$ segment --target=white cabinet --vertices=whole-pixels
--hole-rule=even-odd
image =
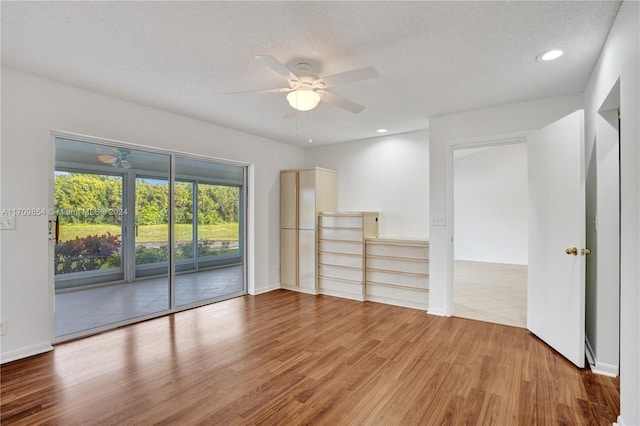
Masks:
[[[370,212],[323,212],[319,214],[318,239],[318,293],[364,301],[365,295],[365,239],[374,238],[378,236],[378,213]]]
[[[316,294],[316,267],[317,263],[316,244],[317,214],[322,211],[332,211],[336,209],[337,197],[337,173],[331,170],[316,168],[311,169],[291,170],[281,171],[280,178],[280,283],[283,288]]]
[[[365,299],[390,304],[427,310],[428,306],[429,271],[429,245],[427,241],[420,240],[376,239],[366,239],[366,270]]]

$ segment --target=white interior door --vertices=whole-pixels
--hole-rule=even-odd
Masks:
[[[529,251],[527,328],[557,351],[579,367],[584,367],[585,349],[585,255],[585,219],[584,112],[579,110],[530,135],[528,141],[529,199]]]

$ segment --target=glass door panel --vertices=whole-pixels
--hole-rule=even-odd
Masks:
[[[131,193],[131,203],[134,207],[134,216],[131,224],[133,230],[129,238],[129,243],[133,249],[133,254],[129,259],[131,266],[131,273],[129,279],[132,285],[139,289],[135,297],[144,308],[144,313],[153,314],[171,309],[170,252],[169,184],[169,176],[171,159],[169,155],[138,151],[136,169],[131,171],[129,186]]]
[[[176,270],[182,272],[186,270],[180,262],[189,262],[189,274],[182,273],[176,276],[176,305],[180,306],[201,304],[236,296],[246,293],[244,281],[244,261],[242,244],[243,208],[242,197],[244,185],[244,168],[242,167],[180,157],[175,158],[176,181],[175,186],[176,199],[174,214],[176,221]],[[190,192],[185,188],[186,182],[190,182],[191,200],[186,196]],[[191,217],[185,215],[188,205],[191,209]],[[179,192],[185,196],[178,196]]]
[[[122,175],[57,169],[54,178],[54,209],[58,224],[58,238],[54,251],[54,269],[56,290],[78,288],[99,283],[118,281],[123,279],[123,271],[121,253],[122,247],[123,215],[128,212],[123,206],[122,190],[123,186],[123,179]]]
[[[240,254],[239,248],[240,226],[239,216],[240,202],[240,188],[235,186],[208,184],[210,183],[198,183],[198,190],[198,264],[205,267],[237,262]]]
[[[135,278],[168,275],[169,249],[169,219],[168,215],[169,197],[169,186],[167,178],[150,177],[137,175],[135,181]]]
[[[62,138],[56,138],[56,171],[54,177],[54,205],[58,218],[59,237],[54,249],[55,303],[54,320],[56,341],[60,341],[92,333],[97,329],[101,330],[166,311],[170,308],[169,262],[166,255],[157,253],[168,253],[168,180],[171,156]],[[157,256],[157,261],[149,262],[151,256]],[[138,268],[146,268],[142,274],[138,274]],[[142,259],[140,266],[136,266],[136,259]],[[137,222],[147,227],[136,227]]]

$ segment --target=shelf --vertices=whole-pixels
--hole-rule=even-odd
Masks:
[[[390,304],[421,309],[428,309],[429,279],[429,242],[425,240],[411,239],[367,238],[365,244],[365,262],[366,266],[365,283],[365,299]]]
[[[366,256],[372,258],[388,258],[392,260],[407,260],[428,261],[429,257],[429,246],[421,244],[412,244],[401,242],[392,242],[388,240],[382,243],[372,239],[367,239],[366,244]],[[407,240],[398,240],[402,242]]]
[[[428,274],[422,273],[415,273],[395,270],[381,269],[367,267],[366,270],[368,272],[377,272],[390,274],[394,274],[406,276],[417,277],[425,278],[429,276]]]
[[[349,243],[362,245],[362,243],[361,241],[351,240],[343,240],[335,239],[319,238],[318,241],[321,242],[326,241],[326,242],[345,243]]]
[[[321,254],[333,255],[348,256],[362,258],[362,255],[360,254],[350,253],[346,253],[334,251],[325,251],[319,250],[318,253]]]
[[[321,279],[337,281],[343,282],[349,284],[359,285],[359,287],[363,283],[360,281],[353,280],[342,278],[320,275],[319,278]]]
[[[429,259],[427,258],[413,258],[396,256],[382,255],[375,255],[367,254],[366,257],[368,259],[376,259],[397,260],[420,263],[427,262],[428,264]]]
[[[331,226],[324,226],[322,225],[318,227],[318,229],[323,230],[325,229],[330,230],[343,230],[358,231],[362,231],[362,227],[351,227]]]
[[[365,215],[374,215],[376,216],[380,213],[376,212],[362,212],[350,211],[346,211],[344,212],[323,212],[319,213],[319,216],[338,217],[357,217]]]
[[[350,298],[358,300],[364,300],[365,264],[365,238],[377,236],[378,230],[378,214],[371,212],[321,212],[318,217],[318,254],[319,290],[324,294]]]
[[[419,288],[394,284],[384,283],[372,281],[366,281],[366,285],[369,286],[374,285],[378,285],[387,287],[392,288],[397,288],[407,290],[424,292],[428,292],[428,288]]]
[[[391,245],[398,246],[396,245],[407,246],[429,246],[429,240],[413,239],[402,239],[380,238],[367,238],[365,243],[380,244]]]

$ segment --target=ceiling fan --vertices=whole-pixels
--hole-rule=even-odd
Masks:
[[[102,163],[111,165],[116,168],[128,169],[132,167],[131,163],[128,160],[128,155],[132,152],[127,149],[122,149],[108,148],[110,149],[97,148],[98,158]]]
[[[319,77],[310,64],[302,62],[297,64],[293,72],[273,56],[260,55],[255,57],[273,71],[288,81],[288,87],[237,92],[229,94],[254,93],[288,93],[286,99],[291,107],[299,111],[308,111],[314,109],[320,101],[335,106],[356,114],[360,113],[366,107],[332,92],[326,89],[339,85],[378,77],[379,73],[373,66],[369,66],[323,77]]]

